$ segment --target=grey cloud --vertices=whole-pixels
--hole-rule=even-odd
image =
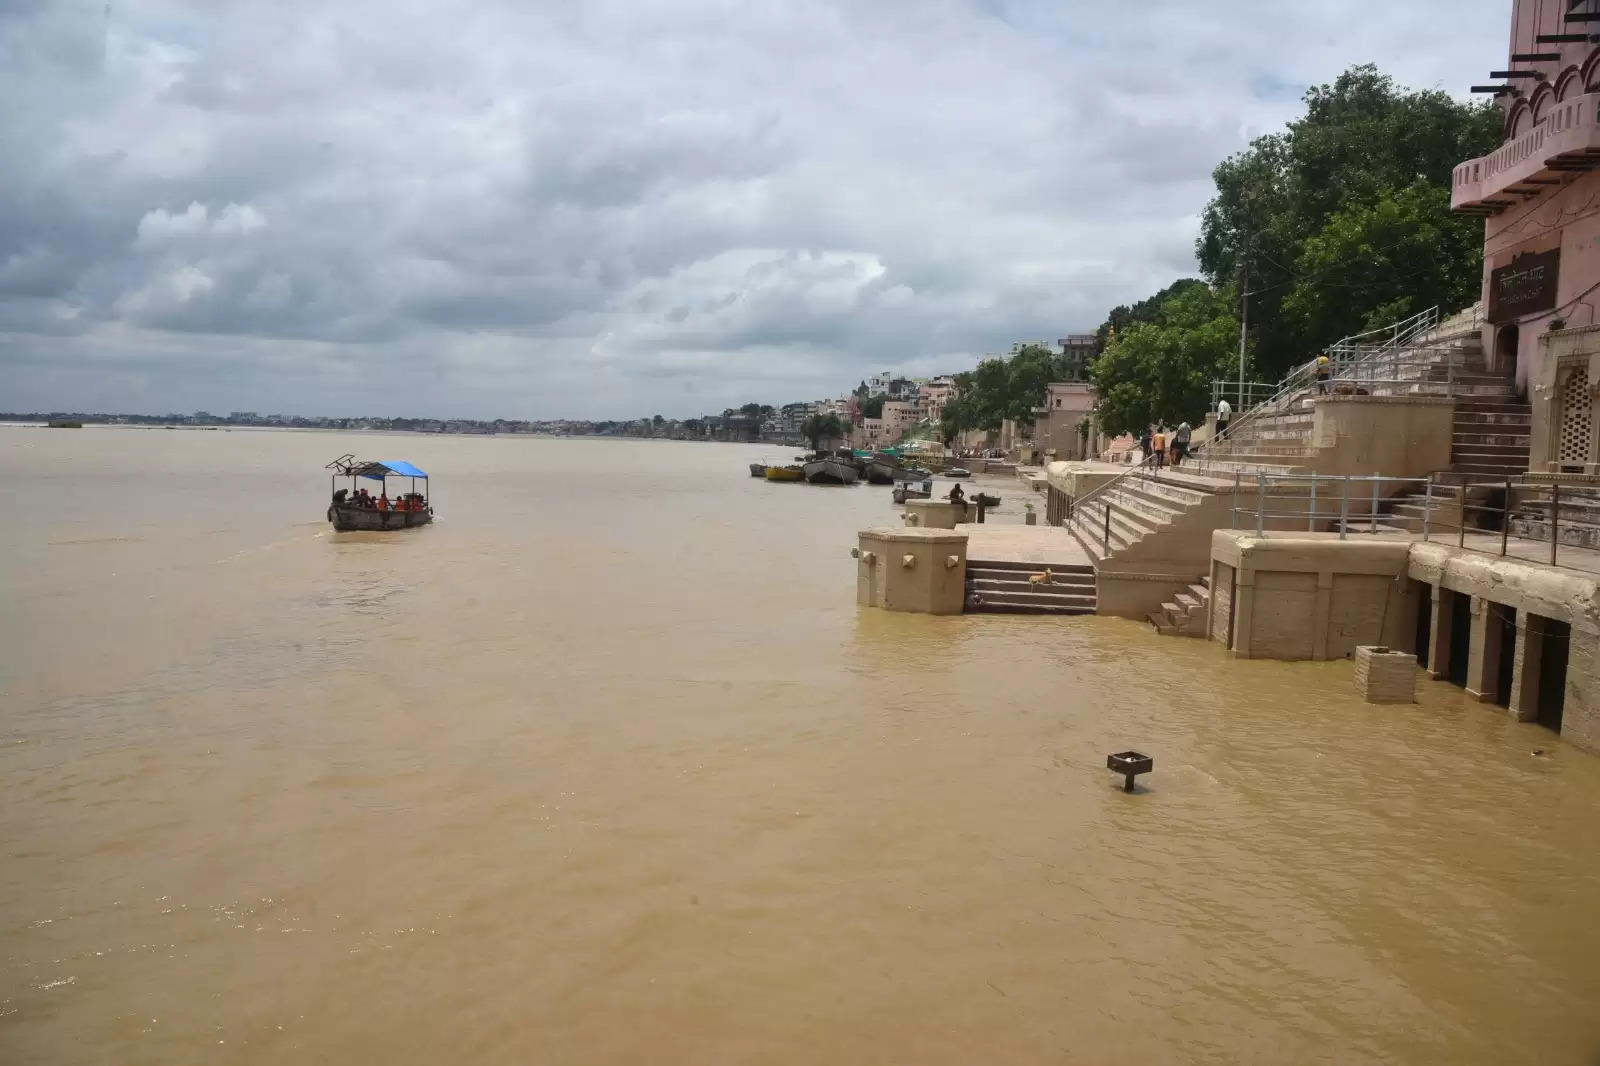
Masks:
[[[9,384],[0,406],[162,411],[197,407],[318,412],[415,410],[421,395],[441,414],[489,416],[687,414],[755,399],[774,402],[836,391],[887,365],[925,372],[960,367],[1015,340],[1091,328],[1111,305],[1143,296],[1192,268],[1192,235],[1215,162],[1296,112],[1298,88],[1370,59],[1409,83],[1460,90],[1503,54],[1505,0],[1196,5],[1180,0],[1097,7],[1034,0],[724,3],[660,0],[412,5],[214,0],[15,0],[0,9],[0,128],[0,357]]]

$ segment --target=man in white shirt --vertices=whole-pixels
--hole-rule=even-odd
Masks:
[[[1220,399],[1218,405],[1217,411],[1216,432],[1215,436],[1219,441],[1223,438],[1227,430],[1231,417],[1231,407],[1225,399]]]

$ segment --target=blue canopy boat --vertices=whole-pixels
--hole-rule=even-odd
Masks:
[[[430,523],[434,513],[428,499],[428,475],[409,462],[393,460],[377,461],[362,461],[347,453],[326,466],[332,473],[332,499],[326,516],[336,531],[385,531],[403,529]],[[387,492],[390,477],[410,480],[393,497]],[[364,487],[358,488],[358,479],[377,481],[381,492],[375,497]],[[338,488],[338,480],[343,477],[351,479],[349,488]]]

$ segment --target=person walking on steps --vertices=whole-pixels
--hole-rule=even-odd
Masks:
[[[1331,364],[1329,358],[1324,353],[1316,358],[1316,372],[1317,389],[1319,394],[1325,394],[1331,379]]]
[[[1172,446],[1172,468],[1177,468],[1188,456],[1189,447],[1192,431],[1190,424],[1185,421],[1181,423],[1174,435]]]
[[[1139,440],[1139,445],[1143,459],[1148,460],[1152,455],[1152,428],[1148,423],[1142,431]]]
[[[1159,471],[1164,466],[1167,441],[1165,426],[1158,427],[1152,439],[1153,468]]]
[[[1218,402],[1215,439],[1219,441],[1225,437],[1231,417],[1231,407],[1226,399],[1222,399]]]

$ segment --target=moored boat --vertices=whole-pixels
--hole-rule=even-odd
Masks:
[[[968,469],[960,467],[952,467],[944,471],[943,476],[950,478],[967,478],[973,476]]]
[[[975,504],[980,504],[986,508],[995,508],[1000,506],[1001,502],[1001,497],[987,494],[981,492],[974,495],[971,501]]]
[[[765,478],[768,468],[766,464],[760,463],[749,463],[749,470],[751,478]]]
[[[852,462],[840,458],[824,457],[806,463],[803,468],[806,480],[813,484],[825,484],[848,485],[855,484],[861,476],[859,468]]]
[[[768,481],[779,482],[796,482],[804,480],[805,475],[803,467],[799,465],[774,466],[765,467],[765,476]]]
[[[874,459],[867,466],[867,479],[869,483],[879,485],[892,484],[895,479],[895,467],[890,464],[880,460]]]
[[[428,474],[406,461],[362,461],[347,453],[328,465],[334,487],[327,517],[336,531],[392,531],[430,523],[434,515],[427,493]],[[374,498],[364,487],[357,488],[357,480],[370,480],[379,482],[380,494]],[[401,489],[392,498],[387,492],[390,477],[402,479]],[[350,477],[350,488],[336,488],[340,477]]]
[[[910,483],[901,483],[895,487],[892,493],[892,499],[895,504],[904,504],[907,500],[931,498],[931,490],[914,488]]]

